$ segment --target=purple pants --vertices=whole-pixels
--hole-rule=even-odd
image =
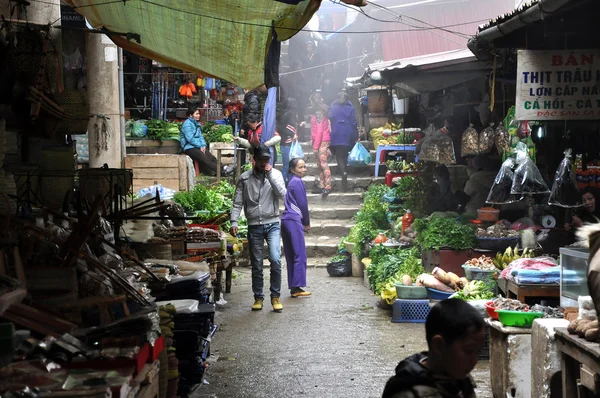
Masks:
[[[303,224],[299,221],[286,219],[281,221],[281,233],[286,261],[288,278],[288,285],[290,289],[306,286],[306,278],[307,260],[304,233]]]

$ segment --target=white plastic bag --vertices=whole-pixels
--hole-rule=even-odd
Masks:
[[[513,183],[511,189],[511,194],[536,194],[549,193],[550,191],[539,170],[533,161],[528,155],[529,151],[526,144],[519,142],[516,147],[516,155],[517,167],[514,174]]]

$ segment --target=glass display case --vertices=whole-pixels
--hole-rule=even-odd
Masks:
[[[589,294],[587,283],[587,274],[589,253],[589,249],[585,248],[571,248],[564,247],[560,249],[560,263],[561,267],[560,284],[560,304],[562,308],[573,307],[578,307],[578,296],[588,296]]]

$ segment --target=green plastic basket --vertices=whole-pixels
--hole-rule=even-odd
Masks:
[[[400,284],[395,284],[398,299],[423,299],[427,298],[427,291],[425,287],[421,286],[407,286]]]
[[[531,327],[535,318],[542,318],[545,314],[542,312],[526,312],[506,310],[501,310],[497,309],[496,312],[498,314],[499,320],[504,326],[514,327],[531,328]]]

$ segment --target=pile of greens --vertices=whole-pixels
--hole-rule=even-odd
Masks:
[[[233,129],[231,125],[214,125],[207,127],[208,122],[202,128],[202,132],[205,139],[207,143],[224,142],[234,142]]]
[[[432,249],[438,250],[445,247],[457,250],[461,250],[476,247],[477,242],[474,230],[470,227],[462,224],[454,219],[434,217],[430,220],[424,219],[416,219],[413,225],[413,227],[417,233],[417,242],[423,250]]]
[[[367,274],[370,285],[376,295],[380,295],[381,291],[384,290],[386,285],[392,284],[401,281],[402,276],[406,274],[415,280],[424,270],[422,265],[418,248],[398,249],[389,249],[382,245],[376,245],[370,252],[371,263],[367,269]]]
[[[358,213],[354,217],[357,222],[371,221],[377,227],[381,229],[389,229],[389,222],[387,217],[387,213],[389,209],[389,204],[381,199],[391,190],[385,185],[375,184],[370,186],[364,196],[363,206]]]
[[[204,220],[208,220],[226,212],[230,212],[234,203],[231,198],[218,191],[223,189],[220,184],[215,187],[208,187],[198,183],[193,189],[188,192],[179,192],[174,195],[174,201],[184,207],[185,211],[193,212],[200,221]]]
[[[395,186],[396,197],[402,198],[402,206],[404,210],[409,209],[418,217],[424,213],[426,204],[427,191],[427,187],[423,178],[419,176],[406,176],[399,179]]]
[[[466,301],[479,300],[485,300],[494,299],[495,295],[487,286],[484,281],[477,280],[473,280],[468,283],[465,287],[454,295],[454,299],[455,298],[461,299]]]
[[[367,220],[365,221],[360,221],[350,229],[349,234],[346,240],[356,244],[355,253],[362,253],[364,246],[372,241],[376,237],[379,232],[376,224],[371,220]]]
[[[227,197],[233,198],[233,197],[235,193],[236,187],[227,181],[222,179],[219,183],[211,187],[211,189]]]
[[[172,140],[180,141],[180,132],[182,123],[177,122],[171,123],[161,120],[146,120],[147,132],[147,138],[157,140],[163,141]]]

